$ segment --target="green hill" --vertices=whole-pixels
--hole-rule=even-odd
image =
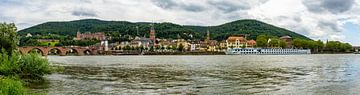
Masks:
[[[177,38],[179,34],[179,36],[186,39],[203,39],[206,34],[206,31],[209,30],[212,38],[218,40],[222,40],[226,38],[231,35],[240,34],[250,34],[250,38],[253,39],[257,36],[261,34],[265,34],[275,36],[282,36],[287,35],[291,36],[295,38],[309,39],[309,38],[291,31],[268,24],[260,21],[254,20],[239,20],[232,22],[228,23],[217,26],[211,26],[207,27],[201,26],[186,26],[170,23],[156,23],[154,24],[156,31],[156,36],[159,38]],[[30,32],[33,36],[38,34],[41,35],[54,34],[75,36],[77,31],[86,32],[105,32],[109,35],[115,35],[148,36],[149,31],[151,23],[147,22],[138,22],[136,23],[124,21],[106,21],[94,19],[83,19],[85,20],[80,20],[64,22],[49,22],[41,24],[25,29],[19,31],[17,35],[25,35]],[[193,37],[191,38],[190,33]]]

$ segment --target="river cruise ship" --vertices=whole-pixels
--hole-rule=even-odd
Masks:
[[[228,50],[225,52],[227,55],[285,55],[302,54],[311,54],[311,50],[309,49],[288,49],[272,48],[234,48],[230,49],[226,49]]]

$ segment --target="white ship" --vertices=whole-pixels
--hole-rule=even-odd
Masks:
[[[228,50],[225,52],[227,55],[286,55],[303,54],[311,54],[311,50],[309,49],[287,49],[271,48],[234,48],[230,49],[226,49]]]

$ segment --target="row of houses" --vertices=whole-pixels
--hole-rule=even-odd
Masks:
[[[230,36],[225,40],[219,41],[215,40],[211,40],[209,31],[207,31],[207,34],[206,39],[202,40],[187,40],[179,38],[177,39],[160,39],[156,38],[155,28],[151,27],[150,32],[149,38],[143,37],[136,37],[134,38],[130,41],[124,41],[116,43],[112,43],[108,45],[106,40],[110,38],[111,40],[111,37],[107,38],[103,32],[89,33],[91,32],[80,33],[79,31],[74,39],[74,40],[95,39],[100,40],[102,41],[101,46],[110,48],[114,50],[124,49],[126,47],[138,48],[140,47],[149,49],[152,48],[150,47],[160,49],[158,48],[169,50],[174,50],[195,51],[223,51],[227,49],[228,48],[251,48],[256,47],[257,42],[256,41],[252,39],[248,40],[246,35],[234,35]],[[284,37],[280,37],[280,39],[285,41],[289,44],[287,46],[291,47],[292,45],[292,38],[289,36],[282,36]],[[49,40],[45,40],[43,41],[47,41]]]
[[[212,40],[210,38],[210,33],[208,30],[206,39],[202,40],[187,40],[179,38],[177,39],[159,39],[155,38],[155,30],[151,30],[151,36],[150,38],[140,37],[136,37],[132,40],[130,41],[125,41],[118,43],[113,44],[112,47],[114,49],[122,49],[126,47],[135,47],[135,48],[139,47],[148,48],[155,47],[165,49],[176,49],[183,48],[179,50],[190,51],[223,51],[227,49],[228,48],[241,48],[245,47],[249,48],[257,46],[256,45],[256,41],[254,40],[247,40],[246,35],[235,35],[228,37],[228,39],[222,41]]]
[[[134,37],[136,38],[130,41],[121,42],[117,44],[113,45],[113,49],[117,49],[127,47],[139,47],[148,48],[155,47],[165,49],[175,49],[189,51],[223,51],[227,49],[228,48],[252,48],[256,46],[256,41],[252,39],[248,40],[246,35],[234,35],[230,36],[225,40],[220,41],[212,40],[211,40],[209,31],[207,31],[207,34],[206,39],[202,40],[187,40],[179,38],[177,39],[159,39],[154,35],[156,35],[155,30],[152,25],[149,35],[150,34],[149,38],[141,37]],[[289,36],[284,36],[279,39],[286,41],[289,47],[293,46],[292,45],[292,38]]]

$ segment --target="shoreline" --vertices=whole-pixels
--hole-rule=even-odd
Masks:
[[[167,54],[163,53],[150,53],[141,55],[139,54],[126,54],[110,55],[82,55],[85,56],[177,56],[190,55],[194,56],[209,55],[207,56],[216,55],[228,55],[224,53],[219,52],[221,53],[165,53]],[[352,54],[357,55],[354,53],[314,53],[310,54],[293,54],[296,55],[330,55],[345,54]],[[57,55],[48,55],[51,56],[59,56]],[[250,55],[257,55],[255,54],[247,54]],[[284,55],[286,55],[285,53]],[[71,56],[73,56],[72,54]]]

